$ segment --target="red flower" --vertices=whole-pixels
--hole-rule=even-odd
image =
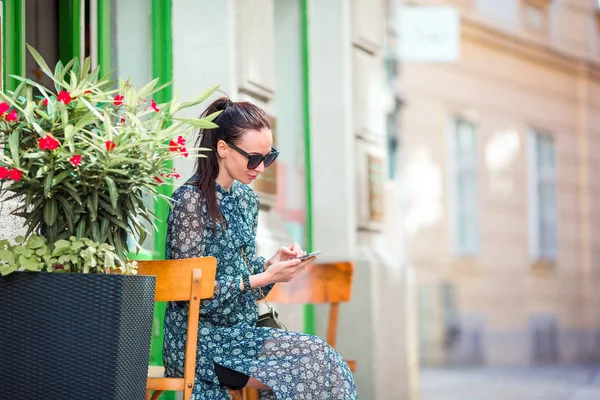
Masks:
[[[64,268],[63,264],[56,264],[55,266],[55,270],[64,270]]]
[[[179,151],[184,157],[188,157],[189,154],[185,146],[186,140],[183,136],[179,136],[176,143],[174,140],[171,140],[169,144],[169,148],[171,152]]]
[[[166,177],[169,178],[174,177],[175,179],[179,179],[181,177],[180,174],[178,174],[175,170],[174,168],[173,173],[167,174]]]
[[[127,117],[123,116],[120,118],[120,121],[123,125],[126,121],[126,118]]]
[[[48,106],[48,99],[46,98],[44,98],[43,101],[44,106]]]
[[[116,147],[115,143],[109,140],[105,142],[105,146],[107,151],[111,151],[112,150]]]
[[[9,176],[8,174],[9,179],[19,182],[23,174],[23,172],[17,169],[13,169],[9,171]]]
[[[4,102],[0,103],[0,115],[4,114],[5,113],[10,109],[10,105]]]
[[[123,102],[124,96],[117,94],[114,98],[114,104],[115,106],[119,106],[123,104]]]
[[[164,182],[158,177],[154,177],[155,181],[159,184],[161,184]]]
[[[58,148],[60,144],[54,137],[49,134],[48,134],[43,138],[39,139],[39,146],[40,150],[44,150],[48,149],[48,150],[52,151]]]
[[[3,166],[4,167],[0,167],[0,180],[4,180],[5,179],[9,176],[9,172],[7,168]]]
[[[80,155],[73,155],[69,160],[70,163],[76,167],[78,167],[81,163],[82,156]]]
[[[157,106],[157,104],[153,98],[151,102],[151,107],[155,112],[159,112],[160,109]]]
[[[72,99],[69,92],[65,91],[61,91],[58,95],[58,100],[66,105],[70,103]]]
[[[5,116],[5,120],[11,122],[17,121],[18,117],[16,110],[13,109],[12,111]]]

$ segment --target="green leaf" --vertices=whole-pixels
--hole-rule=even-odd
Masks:
[[[142,87],[138,92],[138,97],[143,98],[150,94],[158,82],[160,78],[156,78],[151,81]]]
[[[1,266],[0,264],[0,274],[3,276],[9,275],[11,273],[17,271],[18,267],[16,265],[10,266]]]
[[[93,190],[86,198],[86,203],[87,207],[90,212],[90,220],[91,222],[95,222],[97,218],[98,208],[98,194],[97,190]]]
[[[36,249],[40,248],[45,245],[45,240],[43,237],[36,235],[32,235],[29,239],[27,243],[27,247],[31,249]]]
[[[64,170],[54,177],[54,179],[52,183],[52,186],[56,186],[60,184],[63,180],[72,174],[72,171],[68,170]]]
[[[9,139],[8,141],[12,159],[15,164],[15,165],[18,169],[20,167],[19,148],[19,132],[16,130],[9,135]]]
[[[41,206],[40,206],[34,210],[29,216],[26,220],[24,224],[24,226],[28,227],[26,234],[26,235],[30,235],[40,224],[42,220],[43,216],[43,210]]]
[[[79,205],[83,204],[81,199],[77,192],[77,190],[73,187],[71,183],[70,183],[66,181],[63,184],[63,190],[65,190]]]
[[[108,140],[112,140],[113,138],[113,128],[111,124],[110,116],[106,111],[104,114],[104,132],[107,139]]]
[[[62,209],[61,214],[66,218],[69,231],[69,232],[73,232],[74,228],[73,217],[72,205],[62,196],[58,195],[60,196],[56,196],[57,200],[58,200],[62,207]]]
[[[50,190],[52,185],[52,181],[54,176],[54,172],[53,171],[49,171],[46,176],[44,182],[44,197],[48,198],[50,194]]]
[[[128,230],[128,226],[122,221],[111,215],[111,214],[100,211],[99,215],[103,218],[106,218],[115,225],[116,225],[125,230]]]
[[[107,169],[107,172],[109,172],[122,175],[125,176],[130,176],[130,171],[122,169]]]
[[[54,79],[54,76],[52,72],[43,58],[33,47],[28,44],[27,43],[27,47],[33,57],[44,73],[53,79]]]
[[[15,265],[15,255],[13,252],[6,250],[0,250],[0,260],[5,262],[11,265]]]
[[[215,92],[220,86],[221,85],[217,85],[207,89],[190,101],[184,102],[183,102],[179,108],[187,108],[195,106],[203,102]],[[219,113],[222,112],[221,110]]]
[[[101,221],[100,228],[100,242],[104,242],[107,240],[108,236],[108,232],[110,227],[109,220],[105,218],[104,217]]]
[[[80,238],[85,237],[86,233],[86,220],[85,218],[81,218],[77,226],[76,230],[76,234],[78,238]]]
[[[44,152],[36,151],[38,152],[30,153],[25,153],[23,156],[23,158],[28,159],[38,159],[43,157],[47,154]]]
[[[49,226],[53,226],[56,221],[57,214],[57,210],[56,203],[54,198],[51,198],[46,200],[44,208],[44,222]]]
[[[188,124],[194,127],[194,128],[209,129],[213,129],[218,127],[218,125],[212,122],[208,121],[204,119],[200,119],[180,118],[174,118],[174,120],[180,121]]]
[[[112,207],[115,209],[117,208],[118,196],[116,185],[114,181],[111,177],[107,176],[105,176],[105,180],[107,184]]]
[[[85,104],[88,109],[101,121],[104,122],[104,118],[103,117],[94,106],[85,99],[86,98],[80,97],[79,100],[80,101],[84,104]]]
[[[38,260],[36,256],[28,256],[28,257],[21,255],[19,258],[19,267],[26,269],[24,270],[33,271],[38,271],[42,269],[43,267],[43,263]]]

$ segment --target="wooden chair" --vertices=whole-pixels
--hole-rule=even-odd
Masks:
[[[299,274],[289,283],[280,283],[275,285],[267,297],[267,301],[282,304],[317,304],[330,303],[330,309],[326,340],[332,348],[336,348],[337,329],[340,303],[350,301],[354,266],[353,262],[337,262],[335,263],[311,263],[303,272]],[[258,399],[258,392],[252,389],[246,389],[246,395],[248,400]],[[352,373],[356,371],[356,361],[346,360]],[[281,319],[285,324],[285,315]]]
[[[164,367],[151,366],[148,373],[146,400],[157,400],[164,391],[183,391],[183,400],[189,400],[193,389],[195,376],[199,318],[200,314],[200,300],[211,298],[214,294],[214,285],[217,263],[215,257],[203,257],[199,258],[158,261],[138,261],[138,275],[156,275],[156,285],[155,302],[182,301],[189,301],[190,307],[188,315],[188,325],[183,378],[164,378]],[[230,392],[234,399],[243,397],[240,392]]]

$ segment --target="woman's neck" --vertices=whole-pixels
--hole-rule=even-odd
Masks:
[[[225,169],[221,168],[217,177],[216,180],[217,183],[226,190],[229,191],[233,185],[234,179],[227,174],[224,170]]]

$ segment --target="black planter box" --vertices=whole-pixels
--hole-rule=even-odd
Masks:
[[[0,398],[9,400],[60,399],[118,399],[129,400],[144,399],[148,366],[155,291],[155,277],[119,275],[17,272],[0,278]]]

